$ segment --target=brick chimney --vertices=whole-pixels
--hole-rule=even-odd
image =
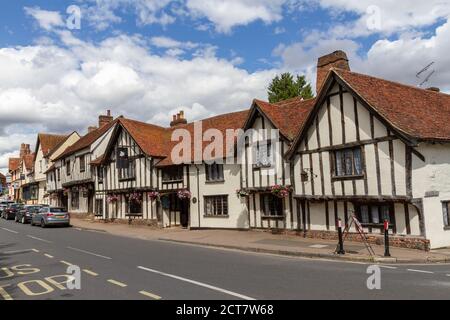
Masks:
[[[89,126],[88,129],[88,133],[90,133],[98,129],[96,126]]]
[[[318,94],[322,87],[331,68],[338,68],[350,71],[349,61],[347,55],[344,51],[339,50],[329,54],[323,56],[318,59],[317,72],[317,76],[316,89]]]
[[[187,124],[188,123],[185,117],[184,111],[180,111],[179,113],[173,116],[173,119],[171,123],[170,124],[171,127],[174,127]]]
[[[109,110],[107,110],[107,114],[105,115],[100,115],[99,118],[99,128],[104,127],[102,126],[106,125],[114,120],[114,119],[111,115],[111,111]]]
[[[21,143],[20,154],[21,159],[23,156],[31,154],[30,144]]]

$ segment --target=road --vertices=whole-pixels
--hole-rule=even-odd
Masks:
[[[402,266],[381,266],[381,290],[371,290],[367,289],[368,265],[267,255],[209,248],[158,241],[148,241],[115,236],[107,233],[71,228],[57,228],[43,229],[0,220],[0,299],[27,300],[68,300],[72,299],[93,300],[237,300],[350,299],[450,299],[450,265]],[[67,290],[67,269],[72,264],[81,269],[81,290]]]

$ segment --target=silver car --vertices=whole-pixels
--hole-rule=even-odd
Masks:
[[[38,225],[45,229],[48,226],[70,226],[70,216],[63,208],[53,207],[44,207],[38,211],[40,212],[33,214],[31,221],[32,226]]]

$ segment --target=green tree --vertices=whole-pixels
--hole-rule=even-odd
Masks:
[[[272,81],[268,89],[269,103],[275,103],[292,98],[297,97],[301,97],[305,99],[310,99],[314,97],[313,91],[310,83],[307,83],[305,76],[297,75],[295,81],[293,75],[289,73],[284,73],[280,75],[282,76],[277,75]]]

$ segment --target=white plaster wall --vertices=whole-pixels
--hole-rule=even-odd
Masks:
[[[191,227],[196,228],[234,228],[245,229],[249,228],[248,213],[246,206],[246,198],[239,198],[236,194],[236,190],[240,190],[240,181],[241,169],[240,165],[230,165],[224,164],[224,178],[225,182],[213,183],[206,182],[205,165],[200,165],[196,166],[192,165],[189,170],[190,174],[190,189],[192,193],[198,200],[195,205],[191,200],[190,216],[191,214]],[[222,217],[205,217],[204,206],[204,196],[213,196],[216,195],[228,195],[229,217],[224,218]],[[199,170],[199,176],[197,181],[197,166]],[[198,186],[200,189],[200,193],[198,193]]]
[[[413,173],[412,177],[413,193],[414,198],[423,198],[424,215],[426,236],[430,239],[432,248],[446,247],[450,246],[450,230],[445,230],[443,216],[442,201],[450,201],[450,151],[449,144],[427,144],[423,143],[416,149],[425,156],[425,163],[413,155]],[[424,196],[428,192],[438,192],[440,195],[427,198]]]

